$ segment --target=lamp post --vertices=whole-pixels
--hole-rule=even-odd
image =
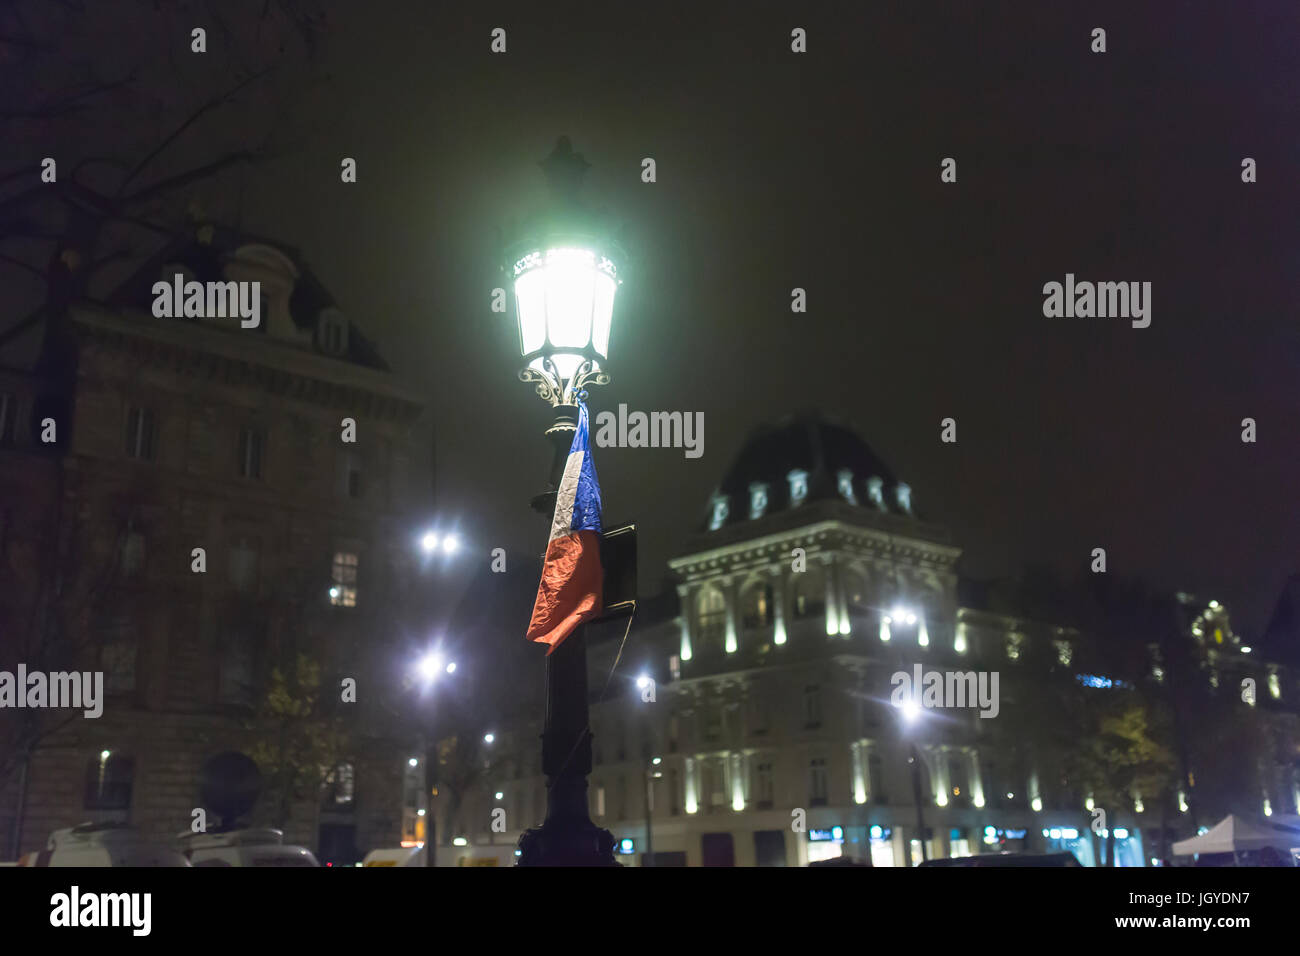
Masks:
[[[601,365],[608,357],[614,298],[619,283],[618,265],[625,257],[577,197],[588,163],[572,149],[567,137],[561,137],[552,153],[540,163],[549,185],[549,206],[525,225],[522,235],[506,252],[504,266],[513,280],[522,364],[519,379],[536,384],[536,393],[551,404],[554,418],[543,434],[552,444],[553,454],[547,490],[532,499],[532,507],[549,519],[554,513],[556,495],[588,385],[606,384],[611,380]],[[547,813],[542,826],[525,831],[519,839],[520,866],[615,865],[613,834],[595,825],[589,817],[587,794],[592,755],[589,722],[585,626],[580,626],[547,656],[547,692],[543,741],[543,771],[547,779]]]

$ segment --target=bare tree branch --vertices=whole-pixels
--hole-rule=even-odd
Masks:
[[[245,87],[273,71],[276,67],[272,66],[255,73],[238,83],[234,87],[210,100],[193,113],[133,168],[119,187],[119,196],[123,193],[128,185],[158,156],[163,152],[191,126],[207,113],[230,101],[232,97]]]

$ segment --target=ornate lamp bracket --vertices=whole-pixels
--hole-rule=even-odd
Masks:
[[[586,397],[586,388],[590,385],[608,385],[611,379],[608,373],[595,369],[593,359],[584,359],[567,382],[562,379],[550,356],[542,356],[542,370],[526,367],[519,372],[520,381],[536,383],[536,393],[553,406],[576,404],[578,400]]]

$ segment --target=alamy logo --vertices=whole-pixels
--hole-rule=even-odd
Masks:
[[[685,448],[685,458],[700,458],[703,453],[703,412],[657,412],[647,413],[639,411],[628,412],[626,404],[619,404],[617,416],[609,410],[597,413],[595,420],[596,427],[595,442],[598,447],[660,447]]]
[[[95,719],[102,715],[103,685],[103,672],[54,672],[28,671],[25,664],[19,663],[16,673],[0,670],[0,708],[61,708],[84,709],[84,717]]]
[[[1074,273],[1067,273],[1065,283],[1050,281],[1043,286],[1044,299],[1043,314],[1047,317],[1115,317],[1132,319],[1132,327],[1145,328],[1151,324],[1151,282],[1075,282]]]
[[[79,927],[131,927],[134,936],[148,936],[151,931],[151,893],[81,893],[78,886],[72,885],[69,893],[56,893],[51,898],[50,925],[54,927],[74,928]]]
[[[919,706],[926,708],[955,708],[980,707],[980,718],[994,718],[999,712],[999,672],[955,672],[923,671],[922,665],[918,663],[910,674],[904,670],[891,675],[891,704],[906,710]]]
[[[160,318],[216,318],[239,317],[241,328],[256,328],[261,322],[261,306],[260,281],[210,281],[206,283],[195,281],[185,282],[182,274],[176,273],[171,284],[162,279],[153,285],[152,292],[155,297],[152,310],[154,316]]]

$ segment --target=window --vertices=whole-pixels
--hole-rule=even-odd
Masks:
[[[318,334],[317,343],[320,350],[325,354],[335,356],[342,355],[347,349],[347,321],[338,310],[333,308],[328,308],[321,313],[318,320]]]
[[[16,412],[16,396],[12,393],[0,392],[0,445],[12,444],[14,439]]]
[[[148,409],[133,406],[128,408],[125,442],[127,456],[139,460],[153,460],[155,453],[156,425],[154,413]]]
[[[756,765],[755,772],[755,799],[758,810],[772,809],[774,803],[774,780],[773,765],[769,760]]]
[[[329,591],[331,604],[340,607],[355,607],[357,602],[357,581],[358,555],[354,553],[338,552],[334,556],[332,571],[332,586]]]
[[[822,721],[822,709],[820,689],[815,685],[805,686],[804,698],[805,724],[807,728],[815,728],[820,726]]]
[[[749,488],[750,498],[750,519],[760,519],[766,511],[768,504],[768,492],[766,483],[751,483]]]
[[[355,805],[355,772],[352,763],[341,763],[327,775],[324,785],[324,797],[321,809],[326,811],[352,809]]]
[[[810,802],[812,806],[825,806],[828,801],[828,776],[825,758],[813,758],[810,762]]]
[[[120,568],[123,577],[128,578],[134,577],[143,569],[145,558],[145,539],[143,535],[132,528],[126,532],[123,539],[120,552]]]
[[[226,703],[251,704],[254,696],[254,667],[253,643],[249,634],[237,631],[227,637],[221,649],[219,672],[219,691],[221,700]]]
[[[249,593],[257,591],[259,555],[258,541],[240,536],[231,547],[229,555],[229,579],[233,588],[240,593]]]
[[[265,437],[264,431],[249,427],[241,429],[239,443],[239,473],[241,477],[257,480],[262,479],[262,472]]]
[[[342,485],[343,493],[348,497],[356,499],[362,497],[361,464],[356,453],[348,452],[343,454],[341,459],[342,467]]]
[[[742,620],[744,631],[752,631],[769,626],[773,618],[773,595],[771,586],[764,582],[747,587],[742,603]]]
[[[726,497],[720,496],[715,498],[713,502],[709,528],[711,530],[716,530],[722,526],[726,521],[729,513],[729,502]]]
[[[104,672],[105,692],[111,694],[125,694],[133,692],[136,688],[136,666],[138,654],[138,644],[126,629],[121,629],[107,639],[101,649],[101,666]]]
[[[873,802],[880,804],[888,804],[889,800],[885,786],[885,779],[882,759],[879,754],[873,752],[868,756],[869,787]]]
[[[808,492],[808,475],[806,471],[796,469],[789,472],[787,476],[791,506],[798,506],[806,499]]]
[[[698,604],[698,614],[700,643],[701,647],[713,649],[722,645],[726,629],[726,600],[721,590],[712,586],[706,586],[699,591]]]
[[[851,469],[840,469],[837,474],[837,488],[840,495],[849,503],[854,505],[858,504],[853,484],[853,475]]]
[[[134,773],[134,759],[105,750],[93,756],[88,763],[85,784],[85,809],[96,810],[125,810],[130,808]]]

